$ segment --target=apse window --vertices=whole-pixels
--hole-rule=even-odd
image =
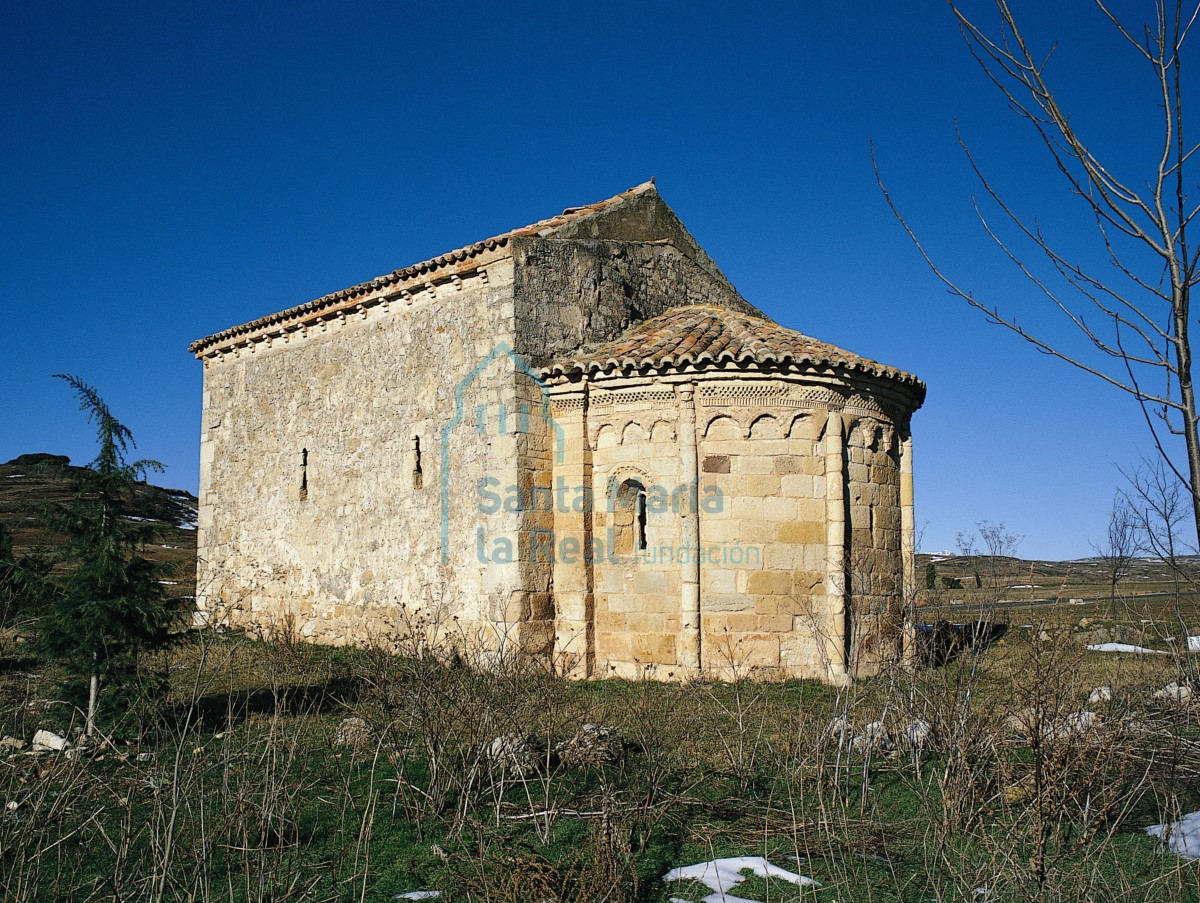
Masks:
[[[612,505],[613,553],[619,556],[631,556],[647,548],[647,516],[646,489],[640,481],[631,478],[620,485]]]

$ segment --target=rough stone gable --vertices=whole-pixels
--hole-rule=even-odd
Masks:
[[[563,239],[589,239],[670,244],[706,271],[732,295],[737,295],[736,290],[661,197],[651,181],[635,188],[623,203],[606,206],[592,213],[571,220],[549,232],[548,237]]]
[[[735,291],[719,273],[715,275],[667,239],[652,241],[523,238],[513,241],[515,268],[515,297],[518,327],[516,350],[539,366],[588,346],[614,339],[632,325],[656,316],[673,307],[707,303],[746,313],[759,313]]]

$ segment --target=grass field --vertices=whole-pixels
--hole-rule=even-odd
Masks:
[[[940,668],[896,672],[840,692],[812,682],[765,683],[748,676],[732,683],[570,682],[512,667],[484,672],[436,659],[199,634],[152,665],[171,674],[171,696],[139,706],[101,742],[70,757],[5,749],[0,760],[0,892],[10,900],[390,900],[410,891],[437,890],[449,901],[701,900],[714,891],[697,883],[661,881],[668,870],[722,857],[757,856],[821,883],[813,888],[754,876],[736,887],[737,897],[754,900],[1197,900],[1200,896],[1197,866],[1163,850],[1143,829],[1200,807],[1200,736],[1193,707],[1152,698],[1152,690],[1190,675],[1188,656],[1090,653],[1049,621],[1046,629],[1014,627],[1001,643]],[[39,727],[71,734],[78,716],[55,695],[54,676],[11,661],[0,679],[0,733],[28,740]],[[608,763],[562,764],[551,750],[587,723],[609,726],[623,736],[623,757]],[[930,725],[924,747],[846,746],[829,726],[840,717],[860,732],[878,720],[898,739],[914,719]],[[531,734],[537,767],[524,775],[489,759],[494,737]],[[336,745],[339,724],[353,714],[368,725],[360,745]],[[1113,701],[1088,708],[1087,695],[1100,684],[1113,688]],[[1071,732],[1072,716],[1091,709],[1098,718],[1086,731]]]
[[[102,699],[103,738],[80,745],[79,688],[7,636],[0,656],[0,898],[17,901],[100,900],[386,901],[419,891],[439,891],[442,900],[516,902],[721,900],[711,883],[661,880],[672,870],[729,857],[772,864],[780,878],[745,875],[726,901],[1200,901],[1200,869],[1144,832],[1200,808],[1200,705],[1154,695],[1171,681],[1200,688],[1196,658],[1185,638],[1200,633],[1200,599],[1163,563],[1138,560],[1114,587],[1105,561],[1040,562],[993,556],[920,556],[917,622],[988,620],[1008,627],[1001,640],[936,667],[900,668],[840,691],[814,682],[765,683],[748,671],[732,682],[564,681],[503,658],[484,669],[395,637],[382,649],[334,649],[197,631],[141,666],[167,679],[169,691],[154,698]],[[29,504],[65,488],[39,471],[0,464],[0,518],[14,529],[19,549],[41,543]],[[195,533],[185,527],[190,498],[148,495],[146,514],[168,530],[154,553],[182,564],[171,595],[190,596]],[[51,729],[77,742],[73,753],[31,753],[29,744],[38,729]],[[608,744],[580,757],[582,725],[609,728]],[[1089,651],[1107,638],[1151,650],[1143,655]],[[818,883],[798,887],[786,875],[809,877]],[[1088,702],[1099,686],[1109,699]]]

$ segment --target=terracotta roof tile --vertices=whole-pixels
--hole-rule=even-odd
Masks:
[[[194,342],[189,347],[189,351],[195,354],[223,341],[326,309],[334,308],[353,298],[364,296],[389,286],[428,276],[442,269],[466,262],[484,254],[504,247],[515,237],[544,234],[642,194],[655,191],[654,182],[650,180],[613,197],[588,205],[567,208],[559,215],[497,235],[321,297],[303,304],[225,330]]]
[[[915,376],[868,359],[786,328],[768,319],[709,305],[698,305],[673,309],[633,327],[616,339],[570,360],[554,364],[543,371],[549,376],[581,372],[608,374],[674,365],[732,362],[820,364],[834,365],[894,380],[912,386],[923,400],[925,386]]]

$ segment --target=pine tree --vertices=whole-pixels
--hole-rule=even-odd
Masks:
[[[6,628],[21,603],[19,567],[18,560],[14,557],[11,537],[4,525],[0,523],[0,629]]]
[[[49,571],[49,563],[44,555],[38,552],[17,556],[14,550],[12,535],[4,525],[0,523],[0,630],[7,631],[24,618],[37,610],[45,595],[47,575]]]
[[[131,431],[115,418],[96,390],[74,375],[56,374],[73,388],[88,419],[96,425],[99,452],[94,462],[76,472],[71,500],[46,509],[46,526],[65,538],[60,564],[64,565],[37,625],[42,651],[61,661],[70,673],[88,678],[87,735],[94,732],[99,693],[103,686],[128,686],[136,680],[139,652],[167,643],[176,614],[160,588],[164,568],[140,555],[145,543],[157,535],[156,525],[132,518],[130,507],[136,487],[148,471],[162,472],[162,465],[152,460],[127,461],[126,454],[135,444]]]
[[[925,576],[926,589],[932,590],[937,587],[938,574],[936,566],[933,562],[927,564]]]

